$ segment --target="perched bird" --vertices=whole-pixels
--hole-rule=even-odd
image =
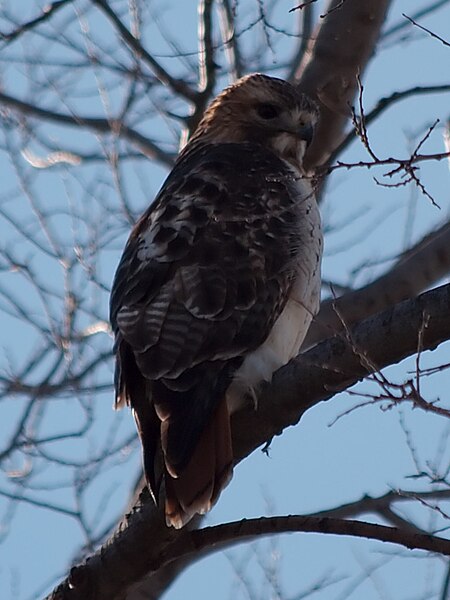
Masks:
[[[196,514],[208,512],[232,476],[233,458],[230,430],[230,413],[254,395],[259,383],[270,380],[273,372],[296,355],[319,305],[322,240],[319,214],[311,186],[302,168],[304,153],[312,138],[318,115],[317,105],[288,82],[254,73],[229,86],[213,100],[188,144],[184,147],[157,197],[133,228],[114,278],[110,307],[111,322],[115,336],[116,371],[116,406],[126,403],[132,407],[143,449],[143,464],[149,488],[156,503],[165,503],[166,523],[180,529]]]

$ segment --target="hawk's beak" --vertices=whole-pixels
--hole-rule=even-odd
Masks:
[[[314,129],[312,125],[308,125],[298,128],[298,129],[296,133],[297,137],[302,140],[306,142],[306,146],[308,147],[309,146],[311,142],[313,137]]]

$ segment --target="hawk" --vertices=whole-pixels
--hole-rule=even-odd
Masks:
[[[208,512],[232,476],[233,463],[229,414],[252,397],[261,381],[269,381],[274,371],[289,361],[298,351],[319,304],[322,243],[320,219],[312,189],[301,164],[306,149],[311,140],[319,112],[315,104],[288,82],[255,73],[236,81],[213,100],[155,199],[133,228],[115,275],[110,302],[111,321],[114,333],[116,406],[127,404],[132,408],[142,446],[145,475],[155,503],[165,503],[166,523],[180,529],[196,514]]]

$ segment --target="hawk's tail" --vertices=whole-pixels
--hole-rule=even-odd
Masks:
[[[188,463],[176,477],[170,474],[166,468],[165,479],[165,511],[167,524],[179,529],[192,519],[195,514],[203,514],[210,510],[218,498],[221,492],[231,479],[233,467],[233,456],[231,440],[230,417],[225,398],[220,403],[203,430],[193,453]]]
[[[165,502],[166,523],[180,529],[196,514],[203,514],[209,511],[232,476],[233,462],[229,413],[225,397],[225,390],[228,379],[226,375],[218,381],[214,369],[209,369],[209,377],[203,377],[201,385],[182,391],[174,391],[162,383],[147,380],[139,370],[133,353],[127,344],[122,343],[117,354],[116,376],[117,404],[128,403],[132,408],[142,446],[143,462],[147,483],[156,505]],[[209,399],[214,396],[221,399],[211,413],[207,402],[202,404],[202,398]],[[165,500],[161,497],[165,491]]]

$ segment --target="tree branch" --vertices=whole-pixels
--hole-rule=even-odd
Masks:
[[[187,119],[188,133],[189,135],[193,133],[201,119],[214,89],[216,78],[216,65],[214,61],[214,49],[212,35],[212,12],[213,0],[200,0],[198,9],[199,17],[198,31],[199,41],[199,84],[200,90],[195,101],[194,113]]]
[[[404,90],[394,92],[390,95],[381,99],[377,102],[376,106],[364,115],[365,126],[374,121],[389,107],[401,100],[423,94],[440,93],[450,92],[450,84],[441,84],[443,85],[423,86],[417,86]],[[356,129],[352,129],[335,149],[331,154],[328,160],[328,164],[332,164],[337,157],[351,142],[357,138]]]
[[[47,21],[61,8],[65,5],[72,2],[74,0],[57,0],[43,7],[41,14],[33,19],[24,23],[9,33],[0,33],[0,39],[6,43],[10,43],[19,37],[24,33]]]
[[[25,115],[60,124],[79,127],[85,127],[99,133],[119,135],[131,142],[150,158],[157,160],[168,167],[172,167],[174,162],[174,157],[163,151],[152,141],[135,130],[127,126],[120,119],[107,119],[98,117],[85,117],[73,115],[69,115],[42,108],[0,92],[0,103],[16,110]]]
[[[438,0],[433,3],[426,5],[411,15],[412,19],[416,20],[423,17],[428,16],[435,11],[448,4],[449,0]],[[387,30],[381,35],[381,39],[385,40],[390,37],[402,30],[407,28],[411,25],[405,20],[403,20],[398,23]]]
[[[324,162],[341,141],[344,128],[350,116],[349,106],[352,102],[358,89],[357,75],[362,74],[374,50],[390,4],[390,0],[380,0],[376,3],[369,0],[347,0],[343,4],[338,0],[331,0],[326,17],[311,38],[311,43],[296,73],[296,81],[301,89],[319,101],[321,114],[319,126],[307,156],[309,169]],[[340,42],[345,39],[345,43]]]
[[[415,296],[450,272],[450,224],[447,222],[436,231],[427,235],[414,246],[402,255],[389,271],[374,281],[357,290],[349,292],[336,299],[330,299],[322,302],[320,311],[310,327],[304,344],[306,348],[312,346],[321,340],[342,330],[344,323],[348,326],[399,302]]]
[[[402,16],[407,19],[410,23],[428,34],[433,38],[441,42],[444,46],[449,47],[450,47],[450,42],[449,42],[429,29],[423,26],[418,23],[413,19],[407,15],[403,13]]]
[[[134,51],[138,58],[142,58],[149,66],[157,78],[164,84],[168,86],[177,94],[193,102],[196,100],[198,93],[189,87],[186,82],[173,77],[157,62],[125,26],[109,5],[106,0],[91,0],[93,4],[97,6],[110,20],[119,32],[121,36],[128,46]]]
[[[306,4],[299,14],[299,20],[300,26],[298,46],[291,62],[291,66],[286,77],[287,81],[293,81],[299,65],[303,60],[308,47],[311,43],[311,37],[313,26],[313,9],[312,4]]]
[[[199,72],[200,94],[210,95],[214,89],[215,81],[216,66],[214,60],[214,49],[212,35],[212,12],[213,0],[201,0],[199,6],[199,24],[198,28],[199,36]]]
[[[179,538],[175,544],[161,557],[164,565],[171,560],[171,552],[178,558],[187,555],[194,555],[205,550],[221,550],[237,543],[265,535],[271,535],[289,532],[312,532],[325,534],[348,535],[399,544],[411,549],[421,549],[446,555],[450,555],[450,540],[426,534],[410,533],[396,528],[354,520],[347,520],[323,517],[319,518],[306,516],[281,516],[277,517],[265,517],[234,522],[189,532]]]
[[[219,0],[219,12],[223,43],[224,43],[230,66],[230,73],[233,80],[235,80],[242,76],[244,72],[243,60],[239,42],[235,34],[235,19],[229,0]]]
[[[330,398],[358,382],[370,373],[396,363],[418,351],[418,333],[428,318],[428,323],[424,333],[423,350],[433,349],[443,341],[450,339],[450,284],[425,293],[414,299],[407,300],[358,323],[344,333],[333,336],[298,357],[276,372],[270,385],[265,385],[258,397],[258,410],[254,411],[250,407],[235,414],[233,420],[233,445],[236,461],[240,460],[275,435],[281,434],[287,426],[297,424],[304,412],[319,402]]]
[[[377,514],[392,525],[401,529],[415,533],[427,533],[411,521],[399,516],[392,508],[399,503],[410,502],[417,500],[425,502],[432,500],[448,500],[450,497],[450,490],[446,489],[439,490],[418,491],[396,490],[390,491],[383,495],[376,497],[365,495],[358,500],[334,508],[328,509],[308,515],[316,517],[329,517],[341,519],[347,519],[367,513]]]
[[[439,343],[450,338],[450,284],[424,294],[416,299],[406,301],[355,326],[345,335],[337,335],[323,342],[308,352],[298,357],[276,373],[271,384],[266,385],[259,394],[257,411],[250,406],[232,416],[232,423],[234,455],[237,463],[253,451],[289,426],[298,423],[304,412],[319,402],[330,398],[363,378],[374,368],[379,369],[399,361],[417,351],[419,330],[427,323],[423,336],[423,350],[435,348]],[[48,598],[52,600],[88,600],[95,587],[96,600],[120,598],[133,583],[137,583],[150,569],[162,564],[161,559],[174,542],[191,533],[167,528],[161,515],[151,503],[148,492],[144,490],[139,504],[126,516],[113,537],[80,568],[75,569],[72,576],[65,580]],[[447,552],[449,543],[444,540],[445,548],[437,543],[440,550]]]

